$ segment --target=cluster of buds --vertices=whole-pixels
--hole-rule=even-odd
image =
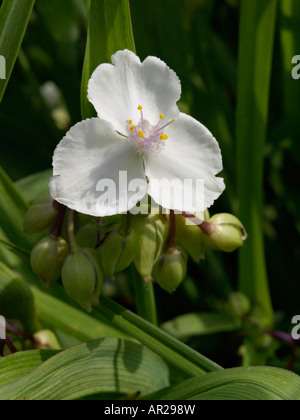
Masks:
[[[154,281],[163,289],[170,293],[174,292],[185,278],[187,270],[188,255],[196,262],[204,259],[207,248],[227,252],[231,252],[242,246],[246,236],[245,229],[237,218],[229,214],[218,214],[210,217],[208,211],[193,215],[171,211],[169,215],[162,214],[136,215],[124,214],[97,219],[89,216],[80,215],[53,201],[49,194],[43,194],[34,201],[24,220],[24,229],[26,233],[32,234],[49,232],[47,236],[40,240],[33,249],[31,255],[31,265],[34,272],[48,287],[53,286],[60,278],[67,294],[89,312],[93,306],[98,304],[104,277],[112,278],[133,264],[145,282]]]

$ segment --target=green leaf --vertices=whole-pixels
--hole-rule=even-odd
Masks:
[[[111,393],[128,394],[139,392],[143,395],[168,386],[169,382],[169,374],[167,365],[154,353],[138,343],[114,338],[109,338],[97,340],[73,347],[54,356],[32,371],[21,378],[0,386],[0,400],[71,400],[102,393]],[[15,364],[15,359],[11,356],[2,361],[7,371],[10,367],[10,363]]]
[[[102,63],[110,63],[112,55],[119,50],[126,48],[135,52],[135,46],[133,37],[130,13],[129,4],[129,0],[88,0],[88,34],[82,81],[81,95],[82,115],[83,119],[89,118],[95,116],[95,110],[87,98],[87,90],[88,82],[95,68]]]
[[[241,249],[240,254],[239,277],[239,289],[250,298],[252,302],[256,302],[265,317],[266,326],[271,327],[273,320],[273,311],[270,296],[265,262],[262,225],[263,181],[264,151],[268,118],[268,110],[272,60],[277,0],[243,0],[241,4],[240,31],[239,40],[238,97],[236,126],[237,146],[237,177],[239,204],[239,217],[242,221],[249,235],[246,246]]]
[[[27,251],[15,245],[0,238],[0,245],[3,245],[6,249],[23,258],[28,258],[30,257],[30,253]]]
[[[153,394],[144,396],[142,399],[151,400],[184,400],[188,399],[193,400],[300,400],[300,377],[290,372],[276,368],[262,367],[254,367],[252,368],[238,368],[225,370],[221,372],[210,373],[200,377],[187,380],[178,385],[173,386]]]
[[[29,286],[25,282],[17,273],[11,270],[4,264],[0,260],[0,314],[8,319],[21,321],[24,325],[28,332],[33,332],[35,329],[35,317],[34,298]]]
[[[95,308],[94,313],[99,313],[111,321],[120,328],[165,359],[169,363],[176,367],[189,376],[197,376],[206,372],[222,370],[222,368],[213,362],[194,350],[138,316],[114,302],[102,296],[100,299],[100,306]]]
[[[36,0],[4,0],[0,10],[0,53],[6,60],[6,80],[0,80],[0,102],[1,102],[10,77],[24,36],[35,1]]]
[[[232,318],[223,314],[213,313],[189,313],[175,318],[162,324],[161,328],[178,339],[182,339],[196,335],[198,336],[226,332],[237,331],[240,327],[239,323]]]
[[[0,386],[9,383],[22,377],[29,373],[39,366],[45,361],[59,352],[55,350],[44,350],[42,351],[33,351],[19,352],[12,355],[8,357],[0,359]]]
[[[50,188],[48,187],[50,179],[53,174],[53,170],[49,169],[29,176],[25,178],[18,180],[15,184],[18,190],[19,190],[26,201],[29,202],[33,201],[37,196],[46,191]]]
[[[75,308],[59,299],[44,292],[32,286],[32,292],[35,298],[37,308],[39,315],[39,320],[44,325],[55,328],[68,335],[77,339],[82,342],[92,340],[101,337],[109,337],[128,338],[128,335],[116,328],[103,317],[99,319],[93,318],[85,312]]]
[[[23,218],[28,208],[28,204],[24,200],[10,179],[0,166],[0,225],[10,241],[14,244],[26,250],[30,250],[32,246],[32,240],[25,236],[23,230]]]

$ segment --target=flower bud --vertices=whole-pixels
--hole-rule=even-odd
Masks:
[[[167,251],[161,257],[154,267],[152,275],[154,280],[165,290],[170,293],[173,293],[183,281],[185,277],[187,269],[187,255],[179,249],[173,248]]]
[[[143,279],[147,279],[151,278],[152,269],[153,267],[156,255],[157,243],[156,245],[157,235],[155,225],[153,219],[148,216],[147,217],[141,216],[135,216],[132,223],[132,227],[137,235],[137,253],[134,259],[134,263],[137,270]]]
[[[247,237],[246,231],[240,221],[234,216],[230,214],[222,213],[224,214],[217,214],[210,218],[209,222],[211,225],[211,229],[209,233],[204,233],[203,238],[204,243],[206,246],[215,250],[218,250],[226,252],[232,252],[243,245],[243,242]]]
[[[35,199],[32,205],[25,216],[23,224],[24,232],[27,234],[32,234],[45,233],[49,231],[54,224],[58,215],[58,210],[55,206],[53,199],[48,192],[44,193]]]
[[[133,219],[132,226],[136,234],[138,242],[137,245],[137,253],[134,259],[135,266],[138,272],[145,281],[150,281],[152,270],[162,251],[165,237],[164,230],[164,225],[161,219],[156,216],[150,215],[146,217],[142,216],[137,216]]]
[[[50,287],[60,278],[63,264],[68,254],[68,244],[63,238],[50,235],[38,242],[32,250],[30,259],[33,272],[44,282],[47,287]]]
[[[89,312],[91,312],[93,306],[99,304],[99,297],[101,292],[103,281],[103,272],[100,264],[98,260],[98,255],[95,250],[87,248],[83,249],[76,247],[73,253],[68,256],[63,266],[62,273],[62,281],[65,289],[69,296],[85,309]]]
[[[50,350],[48,349],[56,350],[60,350],[61,348],[56,336],[52,331],[48,330],[43,330],[34,334],[35,344],[36,348],[39,349]]]
[[[168,235],[169,225],[169,224],[166,218],[165,222],[160,215],[152,215],[155,225],[157,236],[157,240],[156,245],[157,245],[156,249],[156,253],[155,262],[156,263],[160,257],[163,250],[164,245]]]
[[[204,234],[198,226],[190,220],[181,215],[176,215],[176,231],[177,241],[182,247],[191,257],[195,262],[198,262],[205,257],[205,246],[203,240],[203,236]],[[197,215],[201,220],[208,220],[209,216],[208,210],[207,212],[201,214],[200,217]]]
[[[133,261],[137,253],[138,249],[138,240],[136,232],[133,229],[125,236],[117,230],[110,233],[105,240],[103,244],[99,247],[98,251],[105,276],[113,278],[114,274],[118,273],[126,269]]]
[[[251,308],[251,304],[247,296],[240,292],[235,292],[230,294],[228,301],[228,308],[229,312],[232,316],[237,318],[241,318],[249,313]]]

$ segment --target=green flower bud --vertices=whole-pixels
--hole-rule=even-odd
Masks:
[[[203,240],[203,236],[204,234],[199,227],[190,220],[181,215],[176,215],[176,233],[177,241],[182,247],[191,257],[195,262],[199,262],[200,260],[205,258],[205,246]],[[207,216],[205,214],[201,214],[200,220],[207,220]]]
[[[156,252],[155,263],[157,262],[160,257],[164,247],[164,245],[168,235],[169,224],[166,218],[165,222],[160,215],[152,215],[151,217],[153,218],[155,225],[157,235],[157,239],[156,243],[157,247],[156,248]]]
[[[99,298],[101,291],[104,277],[102,269],[98,259],[98,255],[95,250],[86,248],[82,249],[77,246],[73,253],[68,256],[63,266],[62,273],[62,281],[65,289],[69,296],[85,309],[89,312],[91,312],[93,306],[99,305]]]
[[[0,261],[0,314],[6,318],[6,319],[19,321],[23,324],[24,328],[27,332],[33,332],[35,329],[35,317],[34,298],[31,290],[24,280],[19,275],[19,274],[11,270]]]
[[[161,219],[156,216],[150,215],[146,217],[142,216],[136,216],[133,218],[132,227],[136,234],[138,242],[137,245],[137,253],[134,259],[135,266],[138,272],[145,281],[150,281],[152,270],[162,251],[165,237],[164,227],[165,225]]]
[[[132,229],[125,237],[117,230],[110,233],[105,240],[103,244],[99,247],[98,251],[105,276],[113,278],[114,274],[118,273],[126,269],[133,261],[137,253],[138,249],[138,240],[136,232]]]
[[[247,237],[246,231],[240,221],[234,216],[230,214],[223,213],[212,216],[209,221],[211,225],[211,229],[208,233],[204,233],[203,238],[204,243],[206,246],[215,250],[218,250],[226,252],[232,252],[243,245],[243,242]]]
[[[232,316],[237,318],[241,318],[249,313],[251,308],[251,304],[250,301],[247,296],[240,292],[235,292],[230,294],[228,301],[228,308],[229,312]]]
[[[60,350],[61,348],[56,336],[52,331],[48,330],[43,330],[34,334],[35,344],[37,349],[42,349],[46,350],[49,349],[56,350]]]
[[[183,281],[186,275],[187,267],[187,256],[183,250],[173,248],[175,249],[170,249],[164,254],[161,257],[154,267],[152,275],[154,280],[165,290],[170,293],[173,293]]]
[[[25,216],[23,223],[24,232],[27,234],[32,234],[45,233],[49,231],[54,224],[58,215],[58,210],[55,206],[55,203],[49,193],[44,193],[35,200]]]
[[[77,233],[76,234],[76,241],[79,246],[83,248],[95,248],[96,245],[99,238],[100,230],[98,223],[95,221],[87,224],[78,229]]]
[[[30,259],[33,272],[44,282],[47,287],[50,287],[60,278],[63,264],[68,254],[69,248],[67,242],[63,238],[50,235],[38,242],[32,250]]]
[[[157,234],[153,218],[141,216],[135,216],[132,223],[132,227],[136,233],[138,242],[137,245],[137,253],[134,259],[134,263],[137,270],[141,277],[146,280],[151,278],[152,270],[156,256],[157,245],[156,242],[157,238]]]

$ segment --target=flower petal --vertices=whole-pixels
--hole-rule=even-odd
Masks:
[[[134,124],[137,124],[140,118],[140,113],[137,108],[140,104],[143,108],[144,118],[152,124],[156,124],[161,113],[165,115],[166,120],[171,119],[177,116],[179,112],[176,103],[179,99],[181,94],[181,86],[180,81],[175,73],[162,61],[155,57],[147,57],[142,64],[139,58],[132,52],[128,50],[118,52],[112,56],[112,64],[101,64],[94,72],[89,82],[88,89],[88,99],[94,106],[99,116],[100,117],[112,123],[115,129],[121,133],[125,134],[126,120],[133,120]]]
[[[131,209],[145,196],[147,188],[142,159],[134,150],[128,140],[116,133],[111,124],[98,118],[94,118],[77,124],[66,135],[55,150],[53,161],[54,175],[50,182],[50,192],[54,199],[70,208],[79,212],[95,216],[106,216],[121,213]],[[141,180],[139,190],[128,191],[128,183],[137,179]]]
[[[189,212],[202,211],[211,206],[220,195],[224,191],[225,187],[223,179],[214,176],[222,170],[222,158],[218,143],[209,131],[201,124],[193,118],[185,114],[181,113],[175,122],[168,126],[165,131],[168,136],[163,149],[159,154],[155,155],[149,153],[144,156],[146,175],[149,181],[148,194],[154,198],[159,204],[165,208]],[[170,182],[174,183],[172,189]]]

